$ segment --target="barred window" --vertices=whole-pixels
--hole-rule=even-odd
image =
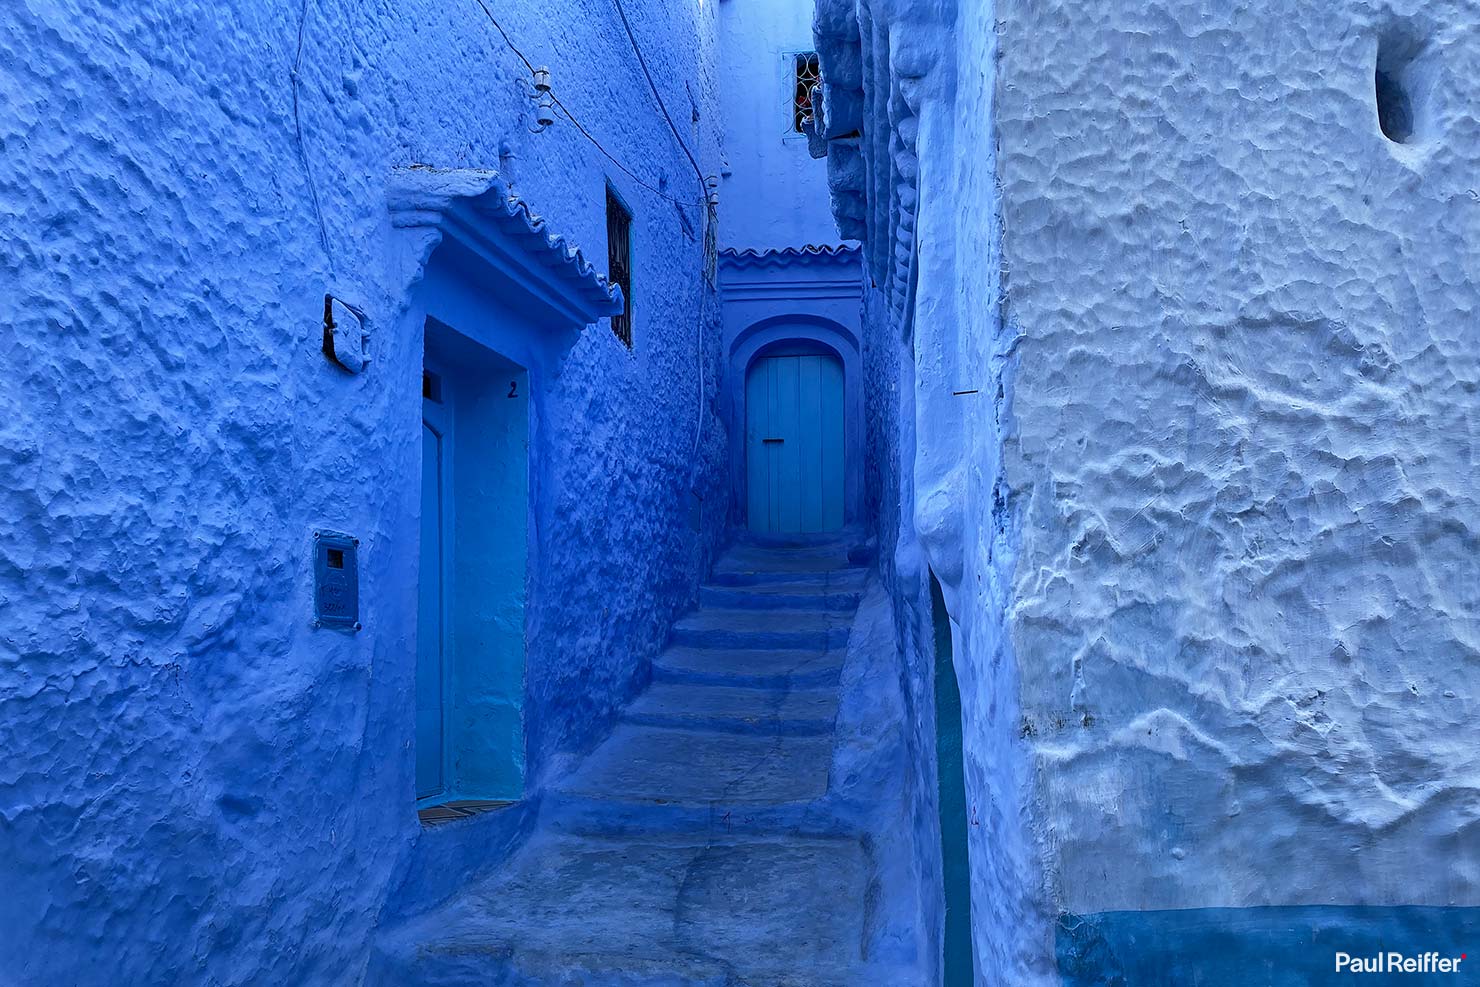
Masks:
[[[632,281],[631,258],[631,214],[608,186],[606,203],[608,250],[608,280],[621,288],[624,300],[624,311],[611,317],[611,327],[614,334],[630,349],[632,345]]]
[[[820,84],[820,64],[817,52],[805,52],[793,55],[792,131],[799,134],[804,132],[804,126],[813,119],[812,89]]]

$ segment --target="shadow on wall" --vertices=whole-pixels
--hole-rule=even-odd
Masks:
[[[1438,129],[1439,115],[1436,103],[1440,90],[1438,85],[1441,68],[1437,50],[1428,41],[1428,32],[1414,21],[1404,20],[1393,23],[1379,36],[1374,74],[1374,95],[1379,128],[1387,139],[1396,145],[1420,145],[1435,137]]]
[[[930,583],[935,650],[934,680],[935,692],[938,807],[943,871],[944,909],[942,987],[972,987],[975,964],[971,919],[971,882],[964,770],[963,731],[961,697],[954,664],[953,632],[939,581],[931,572]]]

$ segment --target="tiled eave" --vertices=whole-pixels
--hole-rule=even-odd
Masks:
[[[739,250],[728,248],[720,252],[721,265],[734,269],[803,266],[853,265],[859,263],[861,248],[855,244],[815,245],[762,250],[750,248]]]
[[[579,248],[547,230],[546,222],[514,195],[495,171],[475,169],[441,169],[424,166],[394,169],[388,184],[388,203],[392,224],[397,229],[422,233],[418,268],[424,267],[433,250],[446,243],[455,244],[460,263],[471,268],[489,288],[509,292],[545,315],[556,329],[580,328],[623,310],[622,292],[592,266]]]

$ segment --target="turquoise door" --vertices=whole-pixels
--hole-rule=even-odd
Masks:
[[[844,475],[843,372],[838,359],[824,355],[763,357],[752,366],[746,384],[747,507],[750,530],[771,533],[829,532],[843,527]]]
[[[445,702],[447,679],[446,562],[449,477],[444,409],[428,399],[424,404],[422,443],[420,549],[416,676],[416,794],[418,799],[440,795],[445,792],[446,728]]]

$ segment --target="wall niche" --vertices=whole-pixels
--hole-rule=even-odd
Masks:
[[[1412,145],[1424,143],[1433,136],[1436,117],[1434,104],[1437,93],[1438,69],[1436,52],[1424,33],[1411,23],[1402,22],[1388,27],[1379,37],[1373,79],[1377,121],[1383,136],[1393,144]]]

